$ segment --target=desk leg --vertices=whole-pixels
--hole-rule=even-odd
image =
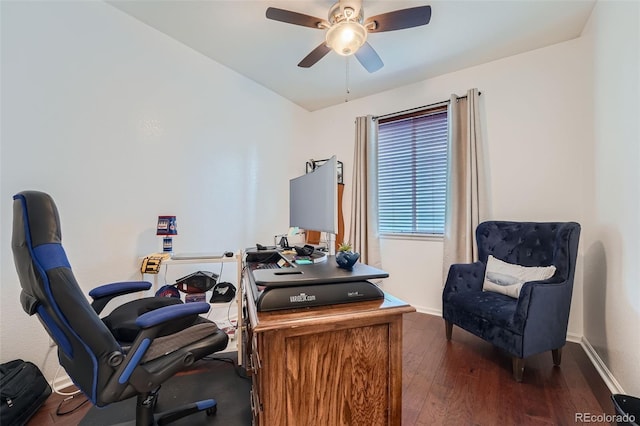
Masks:
[[[242,333],[243,327],[243,314],[242,310],[243,292],[243,286],[242,281],[243,277],[242,270],[242,251],[236,253],[237,277],[237,281],[238,286],[236,294],[236,299],[238,311],[236,335],[237,357],[238,361],[238,365],[243,365],[243,337]]]
[[[153,275],[153,280],[152,287],[154,294],[155,295],[158,290],[158,274],[148,274],[141,272],[141,281],[148,281],[145,279],[145,275]],[[139,297],[143,297],[142,295]]]

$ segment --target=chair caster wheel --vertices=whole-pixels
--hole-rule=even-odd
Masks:
[[[216,405],[212,407],[207,409],[206,411],[206,415],[208,416],[212,416],[216,414],[217,412],[217,405]]]

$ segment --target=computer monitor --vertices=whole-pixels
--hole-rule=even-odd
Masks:
[[[290,180],[290,226],[308,230],[318,231],[336,234],[338,226],[338,195],[337,162],[336,156],[334,156],[311,172]]]

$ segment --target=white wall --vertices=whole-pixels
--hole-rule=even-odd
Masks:
[[[47,353],[48,340],[37,319],[28,317],[19,306],[19,287],[10,247],[13,193],[31,188],[51,193],[60,211],[65,248],[81,287],[86,291],[100,283],[139,278],[139,256],[161,249],[160,239],[155,236],[155,224],[158,214],[177,214],[179,235],[174,241],[175,251],[192,252],[235,250],[254,245],[256,241],[272,241],[273,235],[287,230],[288,220],[281,207],[288,202],[288,180],[292,175],[288,153],[291,145],[300,139],[309,113],[290,102],[184,46],[102,2],[2,2],[2,101],[0,214],[1,288],[1,361],[22,357],[45,367],[45,373],[51,377],[57,356]],[[228,267],[224,278],[235,282],[233,267]]]
[[[324,144],[324,155],[335,152],[345,164],[346,185],[345,200],[349,199],[353,159],[354,117],[367,114],[380,115],[445,100],[453,93],[464,95],[469,88],[478,87],[482,93],[480,101],[483,112],[483,134],[486,145],[486,159],[491,197],[489,218],[509,220],[558,221],[572,220],[583,223],[585,219],[584,206],[590,189],[584,185],[590,174],[590,154],[593,140],[588,122],[591,113],[590,76],[583,71],[590,66],[590,58],[586,43],[581,38],[456,72],[312,113],[312,117],[317,128],[313,132]],[[382,264],[391,275],[384,283],[385,289],[425,312],[440,313],[442,284],[442,241],[412,241],[387,239],[382,241]],[[575,286],[569,330],[573,335],[582,336],[582,281],[579,272]]]
[[[593,71],[594,115],[593,129],[595,142],[593,165],[594,173],[591,204],[592,225],[585,241],[584,302],[584,335],[625,392],[640,397],[640,341],[638,330],[640,322],[640,92],[640,2],[600,2],[596,6],[584,34],[593,52]]]

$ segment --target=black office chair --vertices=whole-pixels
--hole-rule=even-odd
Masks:
[[[12,247],[15,265],[22,288],[20,299],[24,310],[30,315],[36,314],[47,331],[58,346],[59,361],[73,381],[94,405],[101,406],[137,396],[136,425],[164,424],[200,411],[205,411],[210,415],[217,411],[216,401],[212,399],[200,401],[163,413],[153,414],[161,384],[202,357],[227,348],[228,336],[213,323],[199,316],[209,310],[208,303],[182,303],[176,299],[151,297],[130,302],[115,310],[102,321],[98,314],[114,297],[136,291],[150,289],[151,283],[139,282],[110,284],[92,290],[93,304],[89,304],[76,281],[61,243],[60,221],[56,205],[50,196],[42,192],[26,191],[14,196]]]

